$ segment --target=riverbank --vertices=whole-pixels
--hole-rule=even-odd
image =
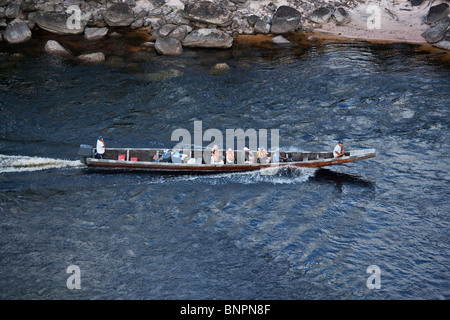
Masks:
[[[368,0],[314,1],[247,1],[243,0],[221,1],[170,0],[106,1],[90,2],[79,0],[54,0],[45,2],[34,0],[0,0],[0,43],[15,45],[27,43],[44,34],[50,42],[43,49],[50,53],[65,56],[75,56],[78,60],[94,63],[104,62],[107,56],[100,50],[107,45],[108,40],[132,34],[142,38],[142,43],[128,48],[133,52],[141,50],[155,50],[159,55],[180,56],[185,48],[207,48],[224,49],[232,47],[234,42],[247,40],[253,43],[260,41],[289,44],[289,36],[298,38],[298,34],[306,35],[306,43],[313,43],[320,40],[331,40],[411,43],[421,45],[423,49],[449,56],[450,50],[450,30],[449,5],[444,1],[401,0],[372,2]],[[69,48],[52,39],[51,34],[60,39],[76,35]],[[72,52],[74,48],[88,48],[88,52]]]

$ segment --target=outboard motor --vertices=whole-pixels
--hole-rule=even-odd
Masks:
[[[95,157],[94,147],[93,149],[93,147],[89,145],[81,144],[78,153],[79,158],[80,156],[80,161],[84,164],[86,164],[86,158],[91,157]]]

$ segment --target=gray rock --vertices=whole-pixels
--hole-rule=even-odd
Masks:
[[[173,24],[167,24],[163,26],[158,30],[159,36],[168,36],[177,26]]]
[[[78,59],[82,61],[82,62],[95,64],[104,62],[105,60],[105,55],[101,52],[97,52],[95,53],[85,54],[78,56]]]
[[[141,28],[144,24],[144,18],[140,18],[136,20],[131,24],[130,28],[132,29],[136,29]]]
[[[133,23],[134,19],[134,13],[128,4],[120,2],[115,4],[110,7],[103,13],[103,17],[106,23],[110,26],[129,26]]]
[[[21,14],[21,10],[20,6],[21,4],[19,0],[12,0],[8,5],[6,8],[5,13],[6,17],[9,18],[15,18],[20,16]]]
[[[177,27],[170,33],[170,37],[174,38],[182,42],[187,35],[189,33],[193,30],[192,29],[190,26],[186,25],[182,25]]]
[[[412,6],[418,6],[422,4],[424,0],[410,0]]]
[[[10,2],[10,0],[0,0],[0,6],[5,6],[9,4]]]
[[[450,24],[450,18],[448,18],[438,22],[434,27],[431,27],[425,31],[422,35],[428,43],[433,43],[431,44],[438,42],[443,39],[443,38],[447,31],[447,28]]]
[[[440,41],[432,45],[440,49],[444,49],[445,50],[450,51],[450,40],[444,40]]]
[[[233,42],[233,38],[225,32],[214,28],[210,29],[206,28],[200,28],[202,29],[197,29],[188,34],[183,41],[183,46],[190,47],[220,48],[230,48]]]
[[[333,16],[336,21],[338,25],[344,25],[349,23],[351,19],[347,11],[342,7],[339,7],[333,11]]]
[[[185,17],[191,21],[195,21],[214,25],[221,26],[228,26],[231,24],[233,13],[227,8],[219,5],[210,1],[200,1],[198,2],[190,3],[185,6],[184,11]]]
[[[249,25],[249,26],[253,27],[255,23],[259,20],[260,20],[258,16],[255,15],[251,15],[247,17],[247,21]]]
[[[330,9],[329,8],[321,7],[323,8],[319,8],[313,11],[310,17],[310,20],[313,22],[321,24],[326,23],[327,23],[330,18],[332,13]]]
[[[72,23],[71,17],[72,16],[66,13],[46,12],[38,11],[35,15],[35,20],[39,27],[50,32],[62,35],[75,34],[79,34],[83,33],[86,25],[86,21],[82,20],[77,23]]]
[[[449,12],[449,5],[445,3],[441,3],[441,4],[434,6],[430,7],[429,11],[425,19],[426,24],[431,24],[437,22],[442,19],[448,16]]]
[[[185,17],[184,16],[181,12],[177,12],[171,19],[170,21],[172,24],[181,25],[185,25],[189,24],[190,20]]]
[[[62,56],[69,56],[70,54],[70,52],[61,45],[61,44],[54,40],[48,40],[44,48],[44,49],[47,53],[54,54]]]
[[[271,27],[270,23],[266,22],[263,20],[258,20],[254,25],[254,29],[256,33],[267,34],[270,32]]]
[[[295,9],[288,6],[280,6],[272,17],[272,21],[271,32],[276,34],[280,34],[295,31],[298,27],[300,23],[301,16],[300,12]]]
[[[279,35],[279,36],[274,37],[271,41],[276,44],[291,44],[291,42],[283,37],[284,36]]]
[[[32,34],[28,26],[23,20],[17,18],[10,22],[9,22],[7,26],[4,34],[5,40],[9,42],[10,43],[15,44],[24,42],[28,41],[32,38]]]
[[[158,53],[165,55],[178,55],[182,54],[183,51],[181,42],[177,39],[170,37],[166,36],[162,36],[158,38],[157,37],[155,44],[155,49],[156,49]]]
[[[84,35],[87,40],[89,40],[93,41],[98,40],[106,36],[108,32],[108,28],[104,27],[102,28],[86,28],[84,32]]]

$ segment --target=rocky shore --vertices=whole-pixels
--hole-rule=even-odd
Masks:
[[[375,40],[431,44],[435,47],[444,50],[450,50],[449,0],[383,0],[379,1],[363,0],[278,0],[267,1],[225,0],[212,1],[198,0],[61,0],[0,0],[0,43],[18,44],[30,41],[37,30],[41,29],[56,35],[82,35],[84,40],[89,42],[102,41],[117,34],[117,28],[127,28],[147,32],[150,40],[144,45],[154,48],[160,55],[179,55],[183,53],[183,48],[231,48],[235,38],[241,35],[264,35],[271,36],[274,42],[280,44],[289,43],[285,36],[292,33],[309,33],[308,41],[313,42],[322,36],[336,36],[366,40]],[[50,53],[65,56],[71,56],[70,50],[54,40],[48,40],[44,49]],[[105,55],[101,52],[88,52],[76,56],[77,59],[91,63],[105,61]]]

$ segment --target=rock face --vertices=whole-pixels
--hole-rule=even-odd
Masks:
[[[40,11],[36,12],[35,19],[39,27],[50,32],[55,33],[60,35],[77,34],[83,33],[86,25],[86,22],[82,20],[77,24],[72,24],[70,15],[65,13],[45,12]]]
[[[225,7],[210,1],[200,1],[192,3],[186,5],[184,9],[185,17],[191,21],[195,21],[220,26],[227,26],[231,24],[233,14],[229,9]]]
[[[276,34],[280,34],[295,31],[298,27],[300,23],[301,16],[300,12],[293,8],[286,6],[280,6],[272,17],[272,21],[271,32]]]
[[[448,16],[449,12],[449,5],[445,3],[441,3],[441,4],[434,6],[431,7],[426,17],[425,22],[429,24],[437,22],[442,19]]]
[[[15,44],[25,42],[31,39],[32,38],[32,34],[27,24],[23,21],[17,18],[7,24],[6,29],[4,35],[5,39],[10,43]]]
[[[233,42],[233,38],[229,35],[221,30],[215,29],[201,28],[193,31],[184,38],[183,42],[183,46],[190,47],[218,48],[230,48]]]
[[[327,23],[330,18],[332,13],[330,9],[328,8],[321,8],[314,10],[310,17],[310,20],[313,22],[321,24],[326,23]]]
[[[48,40],[44,48],[47,53],[59,55],[64,56],[69,56],[70,54],[70,52],[64,48],[61,44],[56,41],[52,40]]]
[[[155,49],[156,49],[158,53],[165,55],[178,55],[182,53],[183,51],[181,43],[179,40],[168,36],[162,36],[158,38],[157,37],[155,44]]]
[[[134,19],[134,14],[131,8],[125,2],[120,2],[113,5],[106,10],[103,14],[103,18],[109,26],[129,26],[133,23]]]

